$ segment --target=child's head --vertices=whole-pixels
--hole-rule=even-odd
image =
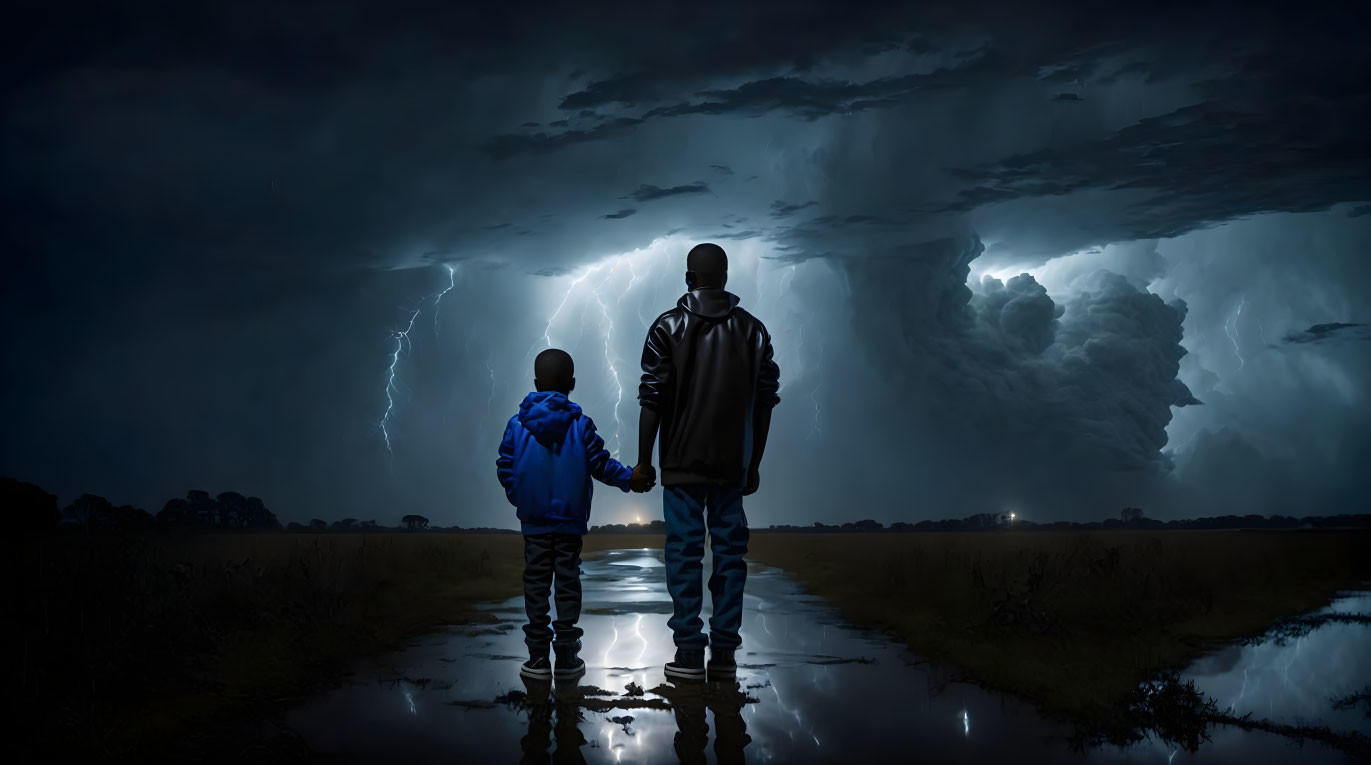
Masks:
[[[550,348],[538,354],[535,360],[534,369],[535,378],[534,382],[537,391],[552,391],[568,394],[574,389],[575,384],[573,360],[569,354],[560,349]]]

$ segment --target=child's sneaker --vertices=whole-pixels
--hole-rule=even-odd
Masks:
[[[716,681],[729,682],[736,680],[737,668],[734,657],[735,649],[729,648],[717,648],[711,647],[709,661],[707,667],[708,679],[712,682]]]
[[[664,668],[664,673],[668,680],[691,683],[702,682],[706,679],[706,669],[704,663],[704,649],[687,649],[678,647],[675,660],[666,664]]]
[[[554,644],[553,649],[556,655],[555,678],[559,681],[580,679],[586,672],[585,662],[579,658],[578,653],[581,646],[579,640],[575,642],[562,645]]]
[[[553,669],[546,653],[533,655],[520,666],[520,675],[526,678],[545,681],[551,679],[553,673]]]

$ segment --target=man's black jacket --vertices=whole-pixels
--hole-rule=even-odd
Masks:
[[[773,407],[778,403],[779,371],[773,357],[771,338],[762,322],[740,307],[738,297],[722,289],[702,289],[684,293],[676,307],[660,315],[650,328],[644,346],[641,364],[643,370],[638,397],[641,405],[659,412],[661,418],[659,456],[662,486],[706,483],[735,486],[745,485],[752,444],[752,422],[754,407]]]

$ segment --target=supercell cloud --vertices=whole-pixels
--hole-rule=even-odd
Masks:
[[[806,1],[781,7],[696,4],[691,13],[655,5],[464,7],[405,20],[383,5],[343,4],[327,16],[225,3],[207,7],[205,24],[188,28],[151,2],[92,7],[79,33],[61,16],[35,10],[20,23],[0,121],[7,180],[4,280],[7,427],[0,472],[40,483],[66,502],[87,491],[152,509],[192,488],[259,495],[285,520],[430,516],[437,525],[512,525],[492,468],[502,424],[531,385],[531,356],[551,342],[576,356],[577,397],[625,459],[636,436],[637,355],[648,323],[680,295],[685,250],[715,240],[734,256],[729,285],[776,336],[782,402],[751,518],[754,524],[937,518],[1008,509],[1037,520],[1101,518],[1138,505],[1154,517],[1230,513],[1329,513],[1356,509],[1370,490],[1371,427],[1365,383],[1371,376],[1371,215],[1371,55],[1361,39],[1365,8],[1312,2],[1274,12],[1237,4],[923,4],[897,8]],[[657,514],[659,500],[600,491],[599,521]]]

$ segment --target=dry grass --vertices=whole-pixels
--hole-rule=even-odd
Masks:
[[[519,594],[523,543],[519,535],[277,533],[123,537],[12,537],[10,554],[19,561],[20,727],[30,735],[89,756],[145,758],[208,721],[231,721],[333,683],[358,658],[403,647],[407,640],[446,625],[483,620],[476,604]],[[975,680],[1031,698],[1048,709],[1075,716],[1106,715],[1127,692],[1158,669],[1183,665],[1218,642],[1260,633],[1277,619],[1323,605],[1334,591],[1371,579],[1366,532],[1166,532],[922,534],[753,534],[751,559],[787,569],[815,593],[827,598],[853,622],[888,630],[917,654],[950,661]],[[662,546],[661,535],[588,535],[584,551]]]
[[[826,598],[855,623],[886,630],[918,655],[947,661],[978,682],[1030,698],[1047,711],[1078,719],[1101,720],[1117,714],[1120,702],[1140,683],[1166,668],[1180,668],[1221,643],[1261,633],[1281,618],[1324,606],[1338,589],[1361,587],[1371,576],[1371,534],[1360,532],[1137,531],[1133,532],[1019,532],[954,534],[753,534],[750,559],[787,569],[814,593]]]

